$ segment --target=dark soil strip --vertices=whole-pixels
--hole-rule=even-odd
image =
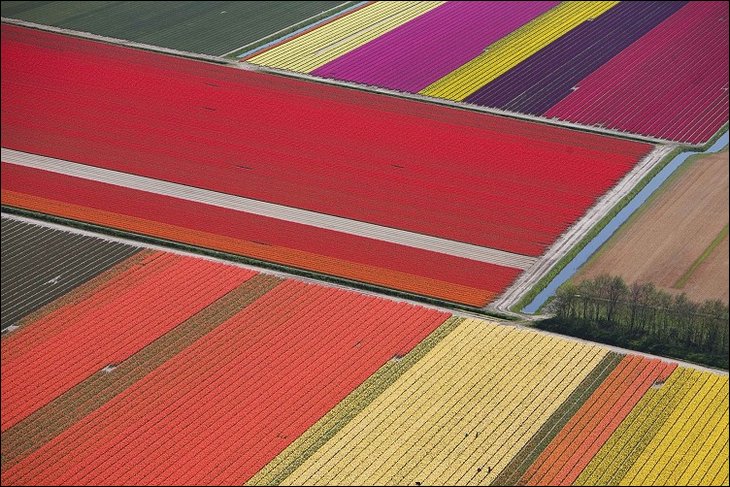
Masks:
[[[14,324],[17,327],[25,326],[65,306],[80,302],[86,299],[93,294],[98,291],[99,287],[108,282],[116,276],[138,265],[146,258],[155,252],[154,250],[145,249],[139,251],[131,256],[93,278],[80,285],[71,291],[65,294],[53,301],[25,316]],[[3,333],[2,339],[12,339],[14,333]]]
[[[506,467],[494,480],[490,485],[515,485],[530,466],[592,394],[603,382],[623,358],[623,355],[613,352],[609,352],[584,379],[571,395],[558,408],[509,463]]]
[[[116,396],[221,324],[279,284],[283,279],[268,275],[258,274],[204,309],[120,364],[112,364],[109,371],[101,370],[2,434],[1,448],[2,454],[2,472],[13,465]]]
[[[3,330],[10,326],[19,326],[23,318],[93,278],[103,273],[117,264],[140,251],[138,247],[84,235],[76,234],[20,221],[3,218],[1,224],[2,247],[1,251],[2,265],[0,303],[0,322]]]

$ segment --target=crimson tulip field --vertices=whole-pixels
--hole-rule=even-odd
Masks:
[[[2,65],[10,74],[2,78],[2,147],[20,151],[345,218],[526,256],[538,257],[653,148],[648,144],[395,98],[164,55],[3,24]],[[279,239],[277,245],[295,251],[340,258],[340,264],[323,266],[315,258],[303,263],[268,249],[268,260],[481,307],[502,291],[519,275],[519,268],[433,255],[408,247],[368,241],[238,214],[227,220],[220,209],[201,206],[186,212],[184,227],[239,239],[238,254],[247,255],[245,242],[272,243],[257,236],[277,226],[290,237]],[[47,191],[58,177],[45,172],[32,175],[37,184],[19,179],[22,171],[5,168],[13,177],[3,179],[3,203],[69,217],[68,205],[86,206],[128,216],[133,206],[136,218],[170,223],[184,214],[158,206],[137,204],[147,197],[118,195],[114,204],[111,189]],[[366,263],[386,270],[379,279],[355,276],[345,268],[364,259],[354,257],[358,247],[376,255]],[[244,230],[240,222],[248,220],[259,231]],[[107,217],[103,224],[131,230]],[[457,292],[443,290],[450,285],[470,287]],[[177,200],[165,208],[183,208],[185,204]],[[409,279],[430,284],[403,285]]]

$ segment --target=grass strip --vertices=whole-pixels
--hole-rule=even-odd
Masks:
[[[338,404],[248,481],[245,485],[278,485],[315,453],[380,395],[429,352],[461,323],[465,318],[450,317],[427,337],[402,358],[389,361]]]
[[[672,286],[672,288],[679,289],[683,289],[689,279],[696,270],[719,245],[728,235],[729,226],[726,224],[723,229],[719,232],[713,240],[705,249],[702,253],[691,265],[685,272]]]
[[[41,408],[2,434],[1,447],[3,472],[106,403],[208,333],[279,284],[283,279],[259,273],[177,326],[118,365],[108,373],[102,369]]]
[[[608,353],[581,382],[578,386],[555,411],[532,437],[510,461],[503,471],[498,475],[490,485],[515,485],[544,450],[615,368],[624,356],[613,351]]]

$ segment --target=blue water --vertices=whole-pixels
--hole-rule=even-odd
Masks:
[[[601,245],[609,239],[613,234],[664,182],[689,157],[700,152],[687,151],[679,154],[658,173],[602,230],[594,239],[590,241],[584,249],[578,253],[575,257],[535,298],[529,305],[521,310],[526,313],[535,313],[555,292],[561,285],[574,275],[577,271]],[[705,153],[708,154],[718,152],[728,145],[729,133],[725,132]]]
[[[308,29],[310,29],[328,21],[333,17],[346,13],[360,6],[366,2],[359,2],[343,10],[337,12],[312,24],[309,24],[293,32],[281,37],[279,37],[268,43],[257,47],[236,56],[236,58],[240,59],[260,50],[262,50],[274,44],[290,38]]]

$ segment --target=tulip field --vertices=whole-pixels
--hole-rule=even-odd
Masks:
[[[319,484],[500,484],[616,484],[677,483],[727,485],[728,376],[688,368],[656,359],[618,353],[601,346],[347,290],[278,277],[225,263],[143,248],[28,316],[2,338],[2,485]],[[74,238],[74,234],[26,222],[38,231],[40,242]],[[23,234],[7,232],[5,241],[13,245]],[[57,254],[60,262],[72,257]]]
[[[589,285],[553,287],[690,155],[727,144],[729,70],[728,2],[690,1],[2,2],[0,203],[2,205],[2,313],[0,313],[0,483],[3,485],[729,485],[730,384],[727,371],[702,366],[708,350],[727,345],[722,303],[674,297],[656,291],[657,281],[624,282],[611,275]],[[674,256],[667,273],[683,259],[692,262],[675,282],[678,294],[693,270],[720,260],[706,258],[716,248],[727,249],[727,221],[713,231],[694,231],[701,257]],[[685,202],[682,212],[707,227],[701,204],[727,188],[727,178],[695,192],[697,201]],[[554,293],[534,316],[518,310],[536,296]],[[656,201],[683,200],[669,183]],[[677,227],[653,246],[666,247],[681,233]],[[611,319],[621,315],[631,324],[619,330]],[[629,262],[637,248],[613,259]]]
[[[9,156],[3,158],[2,204],[220,251],[471,306],[484,306],[505,290],[527,266],[543,253],[654,148],[650,144],[410,101],[243,70],[4,24],[2,66],[12,74],[2,78],[3,147],[115,172],[114,179],[104,182],[20,166]],[[178,184],[175,197],[191,187],[213,191],[217,198],[240,197],[347,219],[347,232],[332,231],[307,221],[270,218],[225,207],[124,187],[128,174]],[[442,239],[438,246],[416,247],[359,235],[360,222],[377,225],[381,232],[396,229]],[[450,252],[452,242],[508,253],[508,259],[496,261]]]
[[[281,485],[706,485],[727,485],[728,405],[728,377],[681,367],[655,359],[619,355],[602,348],[467,319],[303,462],[295,462]]]
[[[357,11],[245,58],[249,63],[399,91],[426,95],[501,110],[691,144],[703,144],[728,121],[728,19],[726,2],[628,2],[606,1],[559,2],[514,2],[374,2]]]

